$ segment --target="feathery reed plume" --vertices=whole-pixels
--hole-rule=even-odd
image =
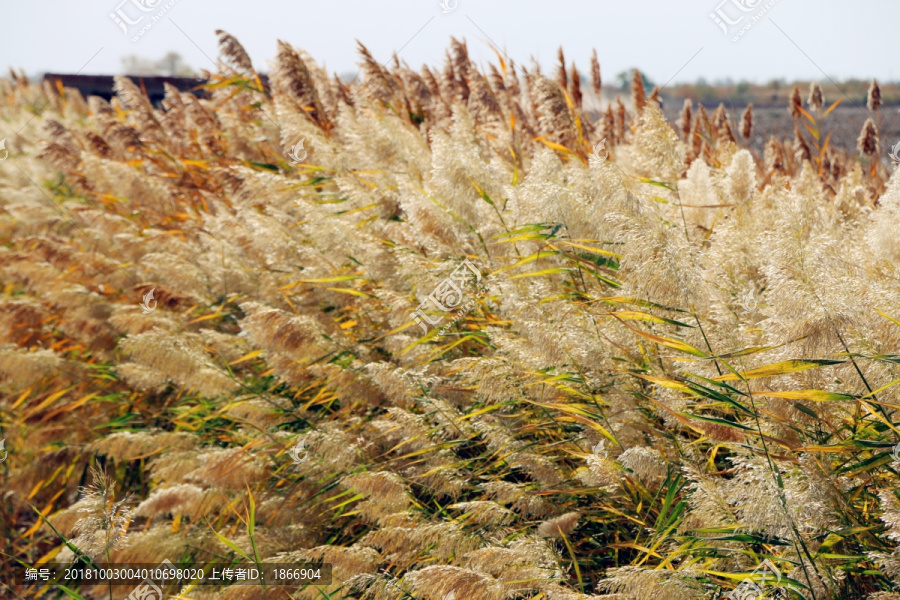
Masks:
[[[538,127],[540,135],[547,136],[566,146],[573,146],[573,122],[572,115],[564,94],[564,88],[560,88],[556,83],[540,75],[535,75],[533,79],[533,85],[530,91],[536,103]]]
[[[832,154],[831,159],[831,175],[834,180],[839,180],[846,175],[846,169],[841,159],[841,155],[837,154]]]
[[[88,486],[79,488],[82,498],[78,504],[78,512],[84,515],[75,524],[73,531],[77,536],[73,541],[75,545],[93,559],[104,557],[108,562],[110,553],[117,548],[124,546],[132,511],[127,505],[132,499],[131,494],[117,502],[115,498],[115,482],[103,471],[92,466],[90,472],[92,483]]]
[[[582,109],[582,105],[583,97],[581,89],[581,76],[573,60],[571,67],[571,78],[569,92],[575,106],[580,110]]]
[[[832,161],[834,156],[833,152],[830,148],[822,157],[821,168],[823,175],[827,178],[832,178]]]
[[[162,145],[166,143],[166,135],[157,119],[150,101],[144,94],[129,78],[116,75],[114,79],[114,87],[119,97],[130,110],[136,124],[137,133],[141,140],[155,144]]]
[[[235,37],[221,29],[216,29],[215,33],[218,37],[219,51],[220,55],[225,63],[240,73],[248,74],[253,72],[252,61],[244,48]]]
[[[308,68],[294,48],[284,41],[279,40],[275,64],[272,74],[273,90],[274,94],[296,104],[299,108],[302,114],[307,115],[320,126],[325,124],[325,117],[321,103]]]
[[[470,90],[468,83],[471,77],[472,66],[469,57],[466,43],[451,37],[451,59],[453,70],[455,77],[456,88],[463,102],[468,102]]]
[[[593,48],[591,58],[591,71],[592,89],[599,103],[602,97],[602,82],[600,65],[597,54],[596,49]]]
[[[692,124],[692,102],[689,98],[685,98],[679,120],[678,122],[682,136],[682,140],[687,143],[690,143]]]
[[[629,566],[610,569],[605,580],[598,584],[599,591],[611,593],[600,598],[611,598],[615,600],[654,600],[658,598],[664,598],[668,600],[694,600],[704,597],[704,586],[698,579],[701,575],[693,576],[689,573],[645,569]]]
[[[865,122],[863,127],[857,140],[857,148],[862,156],[868,157],[878,155],[880,146],[877,126],[873,120],[870,118]]]
[[[614,145],[617,141],[617,137],[616,118],[614,113],[612,103],[608,104],[604,115],[603,128],[604,135],[605,135],[609,144]]]
[[[724,103],[720,103],[710,118],[711,126],[711,135],[714,140],[718,140],[722,133],[721,130],[724,124],[728,119]]]
[[[489,79],[492,88],[495,94],[499,96],[504,96],[507,88],[503,75],[495,65],[489,65],[490,70]]]
[[[561,538],[568,536],[575,528],[582,515],[578,512],[570,512],[544,522],[537,528],[537,533],[540,537]]]
[[[789,113],[793,119],[798,120],[802,114],[802,100],[799,87],[795,85],[792,90],[790,98],[789,109]]]
[[[714,114],[713,119],[715,134],[716,139],[722,139],[728,141],[735,142],[736,140],[730,125],[728,113],[724,103],[720,103]]]
[[[689,143],[691,150],[691,155],[694,157],[702,157],[705,159],[703,148],[706,143],[705,135],[702,126],[702,111],[695,116],[690,135]],[[700,105],[700,110],[704,111],[702,105]]]
[[[421,69],[421,75],[423,80],[428,88],[430,94],[435,97],[440,97],[440,86],[437,80],[438,77],[431,68],[424,64]]]
[[[646,104],[646,95],[643,77],[638,69],[634,69],[632,81],[632,98],[635,108],[635,112],[639,114],[643,109]]]
[[[809,95],[807,102],[810,108],[817,113],[824,107],[824,99],[821,87],[817,82],[813,81],[810,85]]]
[[[616,110],[616,121],[615,125],[616,129],[616,135],[617,141],[625,140],[627,125],[627,115],[625,106],[621,99],[617,97]]]
[[[224,154],[227,146],[217,133],[222,130],[215,113],[211,111],[193,95],[189,95],[184,105],[186,120],[190,125],[193,131],[191,136],[197,138],[205,152],[214,156]]]
[[[659,96],[660,92],[658,86],[654,86],[648,98],[648,102],[655,104],[658,106],[660,102]]]
[[[752,132],[753,120],[753,105],[751,102],[745,109],[742,114],[741,123],[741,135],[745,140],[749,140]]]
[[[347,106],[353,106],[354,102],[347,85],[335,74],[333,78],[334,87],[337,95],[337,100]]]
[[[766,143],[764,151],[764,160],[768,173],[780,172],[784,170],[784,160],[781,146],[773,136],[770,136]]]
[[[870,111],[877,112],[880,108],[882,104],[882,99],[880,87],[875,79],[873,79],[867,92],[867,106]]]
[[[565,57],[561,45],[558,50],[558,54],[557,56],[558,60],[557,77],[557,82],[562,89],[567,90],[568,88],[568,75],[565,63]]]
[[[396,86],[396,82],[387,69],[377,62],[369,51],[359,40],[357,43],[357,50],[362,59],[361,72],[363,79],[363,86],[359,88],[360,91],[365,90],[368,96],[383,102],[388,102],[393,96]]]
[[[636,446],[627,450],[620,455],[618,459],[621,464],[629,469],[646,484],[657,483],[665,477],[667,471],[666,464],[658,450],[654,448],[650,448],[642,446]]]
[[[794,155],[798,161],[812,161],[812,152],[798,125],[795,124],[793,145]]]
[[[521,94],[521,86],[514,63],[510,61],[508,73],[509,77],[508,87],[509,93],[512,99],[518,98]]]
[[[478,572],[453,566],[428,566],[422,569],[410,572],[404,580],[413,597],[431,600],[454,600],[458,599],[479,600],[493,600],[504,596],[504,586],[492,577]]]
[[[699,122],[699,130],[703,136],[713,137],[714,135],[713,127],[707,110],[703,104],[698,103],[697,118]]]

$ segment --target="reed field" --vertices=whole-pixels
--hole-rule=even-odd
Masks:
[[[854,147],[830,143],[838,97],[823,98],[818,84],[794,92],[785,111],[795,134],[753,148],[753,112],[708,111],[687,100],[678,120],[668,120],[637,74],[631,95],[594,110],[604,84],[596,54],[579,67],[561,52],[554,72],[512,63],[501,51],[485,69],[470,60],[465,42],[451,40],[445,64],[414,69],[396,60],[384,67],[360,44],[360,78],[349,84],[327,74],[311,55],[281,41],[265,85],[239,41],[220,30],[220,68],[196,94],[169,88],[161,106],[152,106],[137,81],[118,76],[112,101],[12,75],[0,81],[0,120],[8,134],[0,170],[0,418],[5,458],[0,464],[0,598],[125,598],[129,588],[87,585],[70,588],[21,582],[21,567],[74,560],[202,566],[210,561],[332,564],[332,583],[287,587],[186,585],[165,596],[188,599],[533,600],[855,599],[900,600],[900,395],[900,183],[893,170],[878,83],[870,87],[868,106],[839,106],[867,119]]]

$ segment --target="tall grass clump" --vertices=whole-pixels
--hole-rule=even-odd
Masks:
[[[236,38],[220,30],[221,66],[199,94],[168,87],[160,107],[152,105],[137,83],[120,76],[111,101],[16,77],[0,81],[9,159],[0,164],[0,413],[8,459],[1,464],[3,554],[30,564],[89,556],[96,561],[195,564],[244,556],[259,562],[323,561],[334,565],[333,584],[286,590],[297,598],[518,598],[638,600],[724,598],[764,563],[779,571],[762,590],[789,598],[891,600],[900,574],[900,503],[897,493],[900,357],[900,185],[882,158],[877,123],[867,122],[858,152],[830,145],[827,105],[815,86],[805,109],[798,89],[791,101],[795,138],[770,138],[761,156],[749,149],[752,109],[737,123],[723,105],[712,115],[686,102],[679,125],[668,123],[636,71],[632,98],[601,104],[600,63],[592,57],[590,89],[561,51],[555,79],[502,57],[482,71],[469,57],[465,43],[453,39],[442,67],[383,66],[361,45],[361,78],[350,84],[331,76],[310,55],[282,41],[267,86]],[[285,589],[193,587],[189,598],[275,598]],[[0,580],[14,582],[13,561],[8,560]]]

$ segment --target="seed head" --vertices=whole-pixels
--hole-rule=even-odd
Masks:
[[[743,112],[741,122],[741,135],[745,140],[749,140],[752,131],[753,119],[753,105],[751,102]]]
[[[635,69],[632,82],[632,95],[636,113],[640,113],[646,104],[646,93],[642,76],[639,70]]]
[[[591,73],[593,90],[598,100],[600,99],[602,90],[602,81],[599,61],[597,56],[596,49],[594,49],[591,58]]]
[[[882,103],[880,87],[874,78],[868,90],[867,105],[868,109],[872,111],[878,111]]]
[[[794,86],[790,99],[789,110],[791,116],[795,119],[799,119],[801,115],[802,107],[802,101],[799,89],[797,86]]]
[[[569,92],[576,107],[582,108],[583,96],[581,89],[581,74],[577,69],[573,61],[570,72],[571,74]]]
[[[815,111],[820,111],[824,104],[823,94],[821,88],[817,82],[811,82],[810,87],[809,96],[807,102],[809,107]]]
[[[686,97],[680,117],[679,123],[684,141],[687,142],[690,137],[692,121],[692,103],[690,99]]]
[[[878,154],[879,148],[878,130],[873,120],[869,117],[864,125],[857,141],[857,147],[861,154],[865,156],[872,156]]]
[[[558,52],[558,57],[559,63],[557,75],[558,83],[565,91],[568,87],[568,76],[565,63],[565,58],[564,53],[562,47],[559,47]]]

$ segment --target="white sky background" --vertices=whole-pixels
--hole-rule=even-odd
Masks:
[[[208,57],[217,58],[215,29],[222,28],[236,36],[246,48],[259,71],[267,72],[279,38],[305,50],[334,73],[356,72],[356,38],[363,42],[380,62],[389,62],[395,51],[415,69],[424,63],[440,66],[451,36],[467,39],[472,58],[481,63],[495,59],[489,43],[500,45],[516,62],[528,64],[534,55],[549,73],[556,61],[556,47],[563,45],[569,64],[573,59],[586,75],[592,47],[598,51],[605,83],[623,70],[637,66],[656,83],[720,79],[767,81],[774,78],[827,80],[823,72],[836,80],[852,77],[888,81],[900,75],[896,65],[900,56],[900,0],[778,0],[738,42],[732,42],[709,16],[722,0],[444,0],[458,7],[444,15],[437,0],[179,0],[138,42],[132,42],[109,16],[122,0],[0,0],[0,68],[13,66],[33,75],[47,71],[90,74],[121,73],[122,57],[131,53],[157,60],[170,50],[180,53],[191,67],[213,69]],[[141,14],[128,0],[122,9],[133,18]],[[741,13],[727,0],[722,9],[734,18]],[[751,15],[771,0],[763,0]],[[732,0],[753,4],[760,0]]]

